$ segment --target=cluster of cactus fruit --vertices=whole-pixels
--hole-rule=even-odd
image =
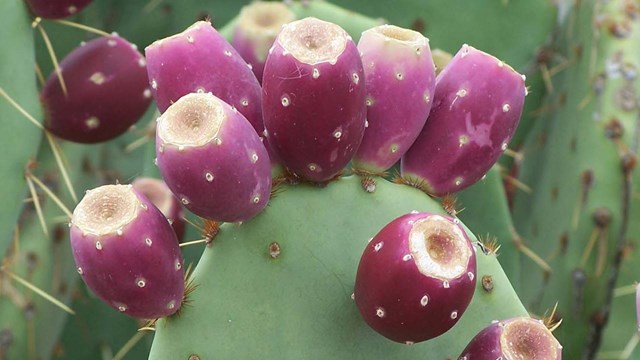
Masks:
[[[561,359],[563,348],[552,333],[562,315],[561,340],[570,357],[594,358],[601,344],[607,319],[633,309],[616,310],[614,285],[624,277],[630,218],[635,214],[633,175],[638,140],[637,121],[626,119],[637,106],[632,87],[636,61],[624,58],[629,45],[604,42],[610,57],[581,59],[583,49],[573,49],[577,59],[540,55],[538,63],[552,106],[564,106],[566,92],[555,105],[551,71],[565,66],[563,61],[588,64],[594,79],[584,87],[594,93],[577,101],[579,111],[591,106],[596,123],[620,106],[626,112],[604,124],[608,143],[596,146],[594,131],[573,125],[537,122],[511,166],[512,174],[540,190],[551,186],[552,204],[572,187],[581,193],[565,218],[544,232],[540,217],[565,214],[537,198],[532,208],[524,193],[505,193],[495,166],[515,135],[529,94],[524,75],[494,56],[464,43],[454,55],[441,59],[420,32],[340,12],[340,8],[318,0],[307,3],[254,2],[224,29],[216,29],[209,20],[199,20],[182,32],[152,42],[142,55],[136,46],[115,33],[105,33],[80,45],[57,64],[39,92],[43,122],[28,117],[44,132],[53,152],[43,149],[37,166],[50,172],[57,166],[70,186],[63,163],[72,163],[71,176],[87,191],[78,203],[73,190],[63,197],[62,180],[38,180],[36,165],[25,166],[25,181],[33,207],[24,210],[0,269],[0,320],[6,312],[2,297],[33,314],[33,301],[16,291],[14,282],[51,299],[33,284],[34,252],[21,253],[19,228],[48,229],[43,214],[61,208],[69,225],[65,268],[75,262],[76,275],[106,306],[140,321],[136,326],[155,332],[149,359],[268,358],[373,358]],[[154,143],[142,160],[153,165],[149,173],[163,178],[102,178],[98,187],[90,175],[102,152],[114,154],[110,144],[133,128],[154,101],[158,108],[147,130]],[[594,2],[560,5],[558,19],[573,18],[573,22],[558,21],[568,48],[573,42],[571,27],[597,17],[621,43],[636,34],[637,6],[626,0]],[[615,144],[611,162],[621,164],[619,197],[595,183],[612,164],[589,168],[589,161],[564,165],[539,143],[564,144],[587,155]],[[29,6],[39,30],[41,19],[59,19],[81,12],[91,1],[16,1],[15,6]],[[17,330],[0,321],[0,359],[42,356],[30,340],[14,345]],[[496,224],[476,229],[480,215],[459,216],[455,193],[467,207],[498,206],[505,214]],[[508,259],[499,266],[496,245],[473,235],[487,231],[510,234],[511,239],[499,238]],[[579,173],[582,189],[570,181],[555,181],[541,165],[553,158],[551,169]],[[546,233],[566,240],[557,252],[544,241],[527,247],[515,228],[533,240]],[[585,251],[567,257],[567,242],[591,232]],[[189,217],[204,239],[187,243]],[[182,251],[205,243],[202,253],[187,261]],[[46,288],[68,301],[60,279]],[[559,310],[546,319],[540,313],[559,300]],[[0,91],[9,104],[26,113],[3,87]],[[619,90],[608,90],[608,79],[625,81]],[[609,91],[622,98],[610,103],[599,101]],[[40,204],[35,185],[54,202]],[[584,225],[587,209],[593,209],[594,227]],[[634,346],[613,357],[630,358]],[[60,239],[66,231],[56,225],[54,237]],[[592,251],[596,251],[593,270],[587,267]],[[25,257],[27,273],[16,270]],[[189,261],[198,261],[193,273],[187,269]],[[77,202],[72,214],[63,203]],[[495,186],[490,196],[481,186]],[[513,206],[514,221],[509,215],[508,200]],[[571,295],[562,294],[562,286],[571,288]],[[607,292],[588,298],[598,288]],[[609,241],[614,229],[622,235]]]

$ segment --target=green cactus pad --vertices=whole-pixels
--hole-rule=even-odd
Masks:
[[[494,256],[487,256],[478,250],[478,286],[472,303],[459,322],[451,331],[434,340],[411,346],[397,344],[385,339],[366,326],[351,298],[359,259],[369,239],[394,218],[414,210],[442,213],[440,205],[415,189],[376,178],[375,192],[369,193],[362,188],[361,178],[352,176],[331,183],[325,188],[317,188],[306,185],[286,186],[270,203],[267,209],[248,223],[224,225],[210,248],[206,248],[192,278],[197,287],[180,315],[158,321],[150,359],[189,359],[192,354],[200,359],[223,358],[319,358],[391,358],[398,359],[423,357],[436,358],[456,357],[475,333],[495,319],[527,315]]]
[[[76,316],[69,316],[58,343],[54,348],[51,358],[55,360],[65,360],[112,359],[107,355],[116,355],[124,348],[129,341],[135,342],[132,348],[126,352],[124,359],[144,359],[148,354],[152,336],[148,333],[136,331],[142,324],[138,320],[124,316],[116,316],[113,310],[88,291],[84,284],[80,284],[78,289],[74,294],[74,300],[71,307],[76,311]],[[142,339],[134,339],[135,335]]]
[[[520,171],[520,180],[532,188],[532,194],[518,193],[514,204],[514,223],[535,252],[544,257],[552,268],[550,277],[528,263],[522,262],[521,295],[525,304],[532,313],[540,314],[558,303],[557,315],[564,320],[556,335],[572,358],[594,358],[601,343],[605,327],[613,334],[607,338],[616,343],[606,346],[607,350],[622,349],[633,333],[635,327],[607,323],[612,288],[617,277],[637,268],[627,267],[626,261],[638,257],[634,250],[622,258],[622,272],[617,271],[621,264],[616,259],[619,245],[638,236],[630,226],[638,220],[624,210],[632,203],[630,191],[625,191],[625,178],[631,175],[632,168],[626,169],[622,160],[627,152],[637,154],[639,127],[637,106],[640,26],[638,8],[623,0],[571,3],[565,25],[559,32],[557,63],[570,65],[554,77],[555,92],[546,99],[546,109],[528,138],[523,151],[524,157]],[[634,306],[624,310],[629,321],[634,321]]]
[[[20,217],[17,247],[14,242],[2,259],[5,269],[21,277],[64,303],[69,303],[79,277],[76,271],[68,239],[68,219],[55,203],[37,187],[49,236],[44,235],[33,206],[26,206]],[[7,359],[24,359],[48,358],[65,323],[67,313],[12,279],[0,271],[0,331],[9,331],[13,340],[7,349],[0,348],[0,355],[6,350]],[[70,178],[78,192],[83,191],[97,182],[91,169],[98,163],[100,148],[66,142],[60,145],[69,163],[68,169]],[[41,148],[34,174],[48,186],[69,208],[73,202],[64,184],[50,147],[46,146]]]
[[[5,150],[0,163],[0,173],[4,175],[0,195],[4,205],[0,209],[0,254],[3,254],[11,240],[13,231],[23,204],[22,200],[27,193],[27,186],[23,174],[26,165],[29,160],[35,158],[42,136],[40,130],[31,123],[8,102],[0,96],[0,118],[2,119],[3,131],[0,131],[0,142]],[[40,118],[40,108],[36,86],[34,41],[26,4],[20,0],[7,0],[0,3],[0,13],[5,14],[0,24],[0,30],[5,48],[0,54],[0,88],[37,119]]]
[[[487,173],[486,178],[457,194],[460,219],[478,236],[496,240],[500,246],[498,261],[509,278],[516,291],[518,291],[520,275],[520,264],[523,260],[522,254],[518,249],[514,240],[514,229],[507,201],[499,168],[495,166]]]

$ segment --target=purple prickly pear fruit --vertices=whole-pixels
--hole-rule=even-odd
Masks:
[[[41,92],[41,97],[45,113],[45,127],[52,133],[60,138],[79,143],[95,143],[110,140],[122,134],[141,118],[151,102],[151,93],[148,87],[145,58],[136,50],[135,46],[115,34],[94,39],[80,46],[64,58],[60,65],[67,92],[66,96],[55,72],[50,76]]]
[[[261,82],[263,73],[264,65],[269,50],[273,44],[282,26],[294,20],[295,16],[288,6],[280,2],[276,2],[256,1],[242,8],[238,20],[233,36],[232,45],[250,66],[259,82]]]
[[[34,15],[46,19],[59,19],[68,17],[78,13],[79,12],[92,2],[92,0],[26,0],[26,1]]]
[[[366,323],[377,332],[394,341],[411,344],[431,339],[444,333],[455,325],[471,302],[476,284],[476,261],[474,249],[458,220],[440,215],[414,212],[400,217],[387,224],[369,243],[362,256],[357,271],[354,295],[355,302]]]
[[[364,68],[367,96],[367,125],[362,142],[352,162],[355,169],[376,173],[384,172],[396,163],[416,139],[427,119],[432,103],[435,85],[435,71],[428,40],[418,32],[389,25],[383,25],[364,31],[358,45]]]
[[[285,167],[302,178],[314,182],[324,182],[338,174],[351,159],[361,142],[364,130],[366,113],[364,72],[358,51],[350,36],[338,25],[312,18],[306,18],[285,25],[270,50],[265,65],[263,80],[264,117],[267,137],[272,148]]]
[[[266,206],[270,196],[271,186],[271,167],[266,148],[246,118],[235,109],[210,93],[193,93],[184,96],[171,106],[158,120],[156,135],[156,148],[157,164],[166,183],[186,208],[199,216],[217,221],[230,222],[246,221],[256,215]]]
[[[561,360],[562,354],[562,347],[552,334],[541,321],[525,317],[520,317],[502,321],[496,321],[479,332],[470,342],[457,359],[462,360],[485,360],[508,359],[532,359]]]
[[[462,190],[482,178],[505,150],[518,124],[527,90],[524,83],[524,77],[509,66],[492,56],[465,44],[437,77],[434,101],[428,120],[415,142],[402,158],[401,165],[402,176],[422,185],[426,191],[433,195],[440,196]]]
[[[89,288],[111,307],[132,317],[147,319],[153,319],[173,314],[180,308],[184,294],[184,276],[182,259],[176,235],[166,219],[150,200],[133,189],[132,185],[106,185],[88,191],[74,211],[70,226],[70,241],[78,272]]]
[[[185,230],[184,212],[181,203],[168,187],[164,181],[152,178],[140,177],[134,180],[131,184],[136,191],[145,196],[163,213],[174,230],[179,241],[181,242],[184,236]]]
[[[170,105],[185,95],[195,92],[210,92],[238,110],[252,125],[257,133],[262,136],[264,128],[262,117],[262,109],[260,84],[248,65],[231,45],[207,21],[198,21],[181,33],[154,42],[145,49],[149,79],[154,97],[160,111],[164,112]]]

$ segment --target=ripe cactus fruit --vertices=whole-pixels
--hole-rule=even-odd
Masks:
[[[173,228],[179,241],[182,241],[185,231],[184,212],[180,202],[168,187],[164,181],[153,178],[143,177],[137,177],[131,184],[136,191],[145,196],[161,211]]]
[[[182,258],[175,234],[166,219],[150,200],[136,192],[131,185],[105,185],[89,191],[75,208],[71,222],[70,237],[72,249],[78,271],[89,288],[111,307],[132,317],[152,319],[171,315],[180,308],[184,293],[184,274],[182,264]]]
[[[31,10],[36,16],[47,19],[59,19],[71,16],[79,12],[92,2],[92,0],[26,0]]]
[[[225,102],[210,93],[192,93],[183,97],[170,107],[158,120],[156,135],[156,148],[157,164],[165,182],[186,208],[199,216],[218,221],[230,222],[245,221],[255,216],[265,207],[269,199],[271,188],[271,168],[267,151],[261,140],[244,116]]]
[[[233,35],[232,44],[245,61],[250,65],[252,70],[259,82],[261,82],[263,73],[264,65],[269,49],[273,44],[282,26],[294,20],[295,16],[288,6],[280,2],[257,1],[243,7],[239,14]]]
[[[436,196],[440,196],[461,190],[481,179],[504,151],[517,126],[522,110],[526,93],[523,76],[501,61],[490,55],[465,44],[437,77],[433,108],[423,129],[415,142],[402,158],[401,167],[402,176],[422,185],[426,191]]]
[[[338,174],[351,159],[361,142],[364,130],[366,112],[364,74],[358,51],[350,36],[338,25],[312,18],[306,18],[285,25],[276,40],[267,58],[263,79],[264,119],[270,146],[285,167],[304,179],[314,182],[325,182]]]
[[[431,339],[444,333],[456,324],[472,300],[476,284],[476,261],[474,249],[464,230],[459,224],[459,220],[431,213],[416,212],[404,215],[387,224],[369,243],[362,256],[357,271],[354,295],[356,304],[364,320],[375,330],[393,341],[410,344]]]
[[[367,127],[361,144],[353,160],[353,164],[355,168],[374,173],[384,172],[396,163],[416,139],[427,119],[431,107],[435,85],[435,71],[428,40],[418,32],[389,25],[383,25],[364,31],[358,45],[364,67],[367,96]]]
[[[503,321],[496,321],[478,333],[467,346],[458,358],[460,360],[484,360],[507,359],[532,359],[561,360],[562,347],[542,321],[537,320],[526,317],[518,317]]]
[[[50,132],[63,139],[81,143],[95,143],[109,140],[122,134],[141,118],[151,102],[151,93],[148,87],[144,58],[137,50],[135,46],[116,34],[95,39],[81,45],[64,58],[60,65],[67,90],[66,95],[55,72],[50,76],[41,92],[45,115],[45,126]]]
[[[198,21],[181,33],[156,41],[144,49],[147,57],[149,79],[154,97],[160,111],[164,112],[170,105],[185,95],[194,92],[210,92],[238,110],[247,118],[259,135],[263,134],[261,92],[259,83],[247,64],[232,46],[207,21]]]

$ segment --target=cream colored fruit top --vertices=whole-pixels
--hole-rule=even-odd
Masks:
[[[269,49],[273,44],[283,25],[294,20],[295,16],[288,6],[281,2],[267,2],[261,1],[249,4],[242,9],[238,18],[237,32],[240,37],[244,37],[250,43],[254,50],[254,54],[259,61],[265,62]]]
[[[409,235],[409,246],[411,254],[420,272],[427,276],[443,280],[452,280],[465,274],[472,253],[462,229],[444,217],[437,215],[434,215],[415,221]]]
[[[72,224],[78,227],[82,232],[97,235],[104,235],[114,233],[121,229],[136,218],[138,210],[142,204],[133,190],[131,185],[105,185],[95,189],[87,191],[84,197],[76,207],[73,213]]]
[[[546,359],[553,360],[557,359],[560,344],[544,324],[537,320],[529,318],[521,318],[508,322],[505,326],[500,339],[502,351],[508,359],[517,360],[540,359]]]
[[[226,116],[222,101],[210,93],[192,93],[182,97],[168,108],[162,116],[158,119],[157,130],[158,137],[166,143],[177,146],[192,147],[202,146],[207,144],[217,137],[223,122]]]
[[[271,35],[275,37],[280,31],[283,25],[294,20],[294,15],[290,9],[286,5],[281,2],[255,2],[243,7],[238,18],[238,24],[244,32],[252,36],[264,36]]]
[[[312,65],[324,62],[335,63],[340,55],[344,52],[347,43],[350,39],[349,35],[338,25],[320,20],[315,18],[310,17],[301,20],[295,21],[284,26],[277,40],[280,45],[300,62]]]
[[[399,27],[392,25],[381,25],[363,32],[363,36],[378,36],[383,38],[388,41],[393,41],[400,44],[413,47],[426,45],[428,43],[428,39],[418,32],[412,30]]]

